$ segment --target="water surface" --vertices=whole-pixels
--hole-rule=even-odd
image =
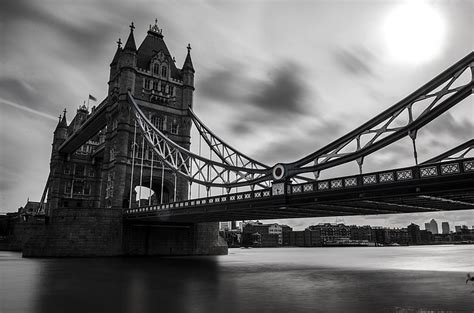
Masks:
[[[355,248],[289,248],[229,249],[229,256],[173,258],[101,258],[23,259],[19,253],[0,252],[0,312],[42,312],[46,313],[65,312],[204,312],[208,313],[229,312],[415,312],[474,312],[474,295],[472,286],[465,284],[466,272],[474,272],[474,245],[459,246],[379,247]]]

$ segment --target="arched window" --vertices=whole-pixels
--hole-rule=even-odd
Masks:
[[[167,77],[167,68],[166,66],[162,66],[161,72],[161,76],[163,77]]]
[[[144,88],[146,89],[150,89],[150,79],[147,79],[147,77],[144,81]]]
[[[174,134],[178,134],[178,130],[179,126],[176,122],[173,122],[171,126],[171,133]]]
[[[151,118],[151,122],[157,129],[162,130],[163,130],[163,118],[159,116],[153,115]]]
[[[153,74],[158,75],[159,75],[159,64],[155,63],[154,65],[153,63]]]

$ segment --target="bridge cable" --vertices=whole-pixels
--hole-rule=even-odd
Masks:
[[[153,150],[151,150],[151,161],[150,178],[149,196],[149,205],[151,205],[152,193],[151,195],[152,191],[153,174],[154,162],[154,157]]]
[[[144,143],[145,137],[142,135],[141,157],[141,161],[140,176],[140,181],[139,198],[139,205],[140,207],[141,200],[142,182],[143,173],[144,155]]]
[[[161,183],[161,189],[160,200],[160,204],[163,204],[163,198],[164,182],[164,177],[165,173],[164,168],[165,170],[164,163],[165,162],[161,161],[162,166]]]
[[[134,174],[135,158],[136,140],[137,123],[135,119],[134,130],[133,144],[132,153],[132,166],[131,171],[130,188],[130,192],[129,209],[131,209],[132,205],[133,187],[133,178]]]

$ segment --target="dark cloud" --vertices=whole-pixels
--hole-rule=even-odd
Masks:
[[[47,45],[51,43],[50,48],[56,45],[49,35],[53,34],[59,37],[62,47],[60,51],[54,51],[59,55],[63,55],[69,62],[90,60],[91,57],[96,57],[110,39],[112,34],[115,30],[117,23],[114,23],[114,19],[108,18],[99,19],[89,18],[87,12],[85,12],[80,23],[74,19],[63,18],[54,14],[40,6],[40,2],[20,0],[18,1],[7,1],[2,4],[2,9],[1,18],[4,25],[2,28],[5,36],[20,32],[25,28],[25,22],[35,24],[36,29],[46,28],[48,31],[48,35],[41,36],[41,31],[37,31],[38,36],[34,40],[42,41],[41,45]],[[6,55],[18,52],[16,44],[17,38],[12,37],[8,39],[12,45],[2,45],[2,51]],[[75,3],[64,3],[60,4],[74,9]],[[31,35],[25,33],[25,39]]]
[[[237,92],[241,90],[248,79],[241,70],[241,65],[234,62],[228,62],[225,67],[212,71],[206,76],[198,80],[196,88],[197,92],[202,96],[213,100],[221,101],[223,105],[233,105],[237,102],[244,100],[247,95]]]
[[[283,136],[269,144],[262,147],[256,154],[258,159],[271,164],[278,162],[292,162],[313,152],[325,146],[342,135],[345,130],[344,123],[344,117],[340,120],[330,119],[326,119],[318,117],[313,124],[306,126],[302,125],[298,135],[290,136]]]
[[[231,129],[232,133],[234,133],[238,135],[246,135],[252,132],[253,129],[251,125],[247,123],[240,121],[236,121],[231,125]]]
[[[257,108],[266,111],[274,112],[274,114],[287,114],[291,115],[296,114],[304,114],[307,110],[303,101],[307,94],[306,86],[301,76],[303,74],[301,69],[298,65],[288,62],[282,64],[271,73],[270,80],[255,84],[253,96],[249,99],[251,103],[255,103]]]
[[[310,110],[305,104],[308,96],[308,88],[303,79],[304,71],[300,66],[292,62],[280,62],[278,66],[270,70],[267,80],[260,80],[247,76],[244,65],[234,62],[228,62],[226,67],[213,71],[207,76],[198,81],[196,91],[201,96],[218,102],[223,106],[234,111],[236,116],[230,127],[233,132],[238,135],[247,135],[263,127],[269,128],[279,126],[283,123],[294,123]]]
[[[337,64],[346,72],[355,75],[373,75],[374,73],[371,64],[374,62],[375,56],[366,49],[362,47],[358,47],[351,49],[341,48],[333,52],[333,56]]]
[[[445,136],[449,136],[453,138],[463,138],[470,139],[474,137],[474,124],[472,120],[472,116],[467,118],[463,120],[457,121],[450,112],[445,112],[440,116],[423,128],[423,132],[427,132],[432,134],[436,136],[441,135]]]
[[[34,106],[35,100],[35,88],[28,83],[22,80],[12,77],[0,77],[0,96],[4,99],[23,104],[27,106]]]

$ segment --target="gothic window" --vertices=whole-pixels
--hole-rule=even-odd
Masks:
[[[90,167],[92,168],[89,168],[89,177],[94,177],[95,175],[94,168]]]
[[[166,66],[162,66],[161,72],[161,76],[163,77],[167,77],[167,68]]]
[[[84,195],[89,195],[90,193],[91,187],[90,183],[86,183],[84,186]]]
[[[164,95],[165,94],[166,88],[166,84],[162,84],[161,87],[161,91]]]
[[[159,75],[159,64],[155,63],[153,66],[153,74],[158,75]]]
[[[158,90],[159,88],[159,81],[153,81],[153,90]]]
[[[110,150],[109,161],[111,161],[115,159],[115,149],[113,146]]]
[[[76,165],[75,168],[74,174],[77,176],[82,176],[84,175],[84,171],[85,167],[82,165]]]
[[[169,86],[169,92],[171,96],[175,96],[175,92],[174,94],[175,89],[174,86]]]
[[[175,121],[173,124],[172,122],[171,129],[171,133],[173,134],[177,134],[178,132],[178,125]]]
[[[163,121],[162,117],[154,115],[151,118],[151,122],[157,129],[162,130],[163,130]]]
[[[78,182],[74,182],[73,187],[73,194],[82,194],[83,192],[84,186],[83,182],[76,181]]]
[[[148,90],[150,89],[150,79],[145,79],[144,82],[144,88]]]
[[[69,166],[65,166],[64,170],[64,174],[70,174],[70,170]]]
[[[68,195],[71,193],[71,181],[67,181],[65,185],[65,188],[64,193]]]

